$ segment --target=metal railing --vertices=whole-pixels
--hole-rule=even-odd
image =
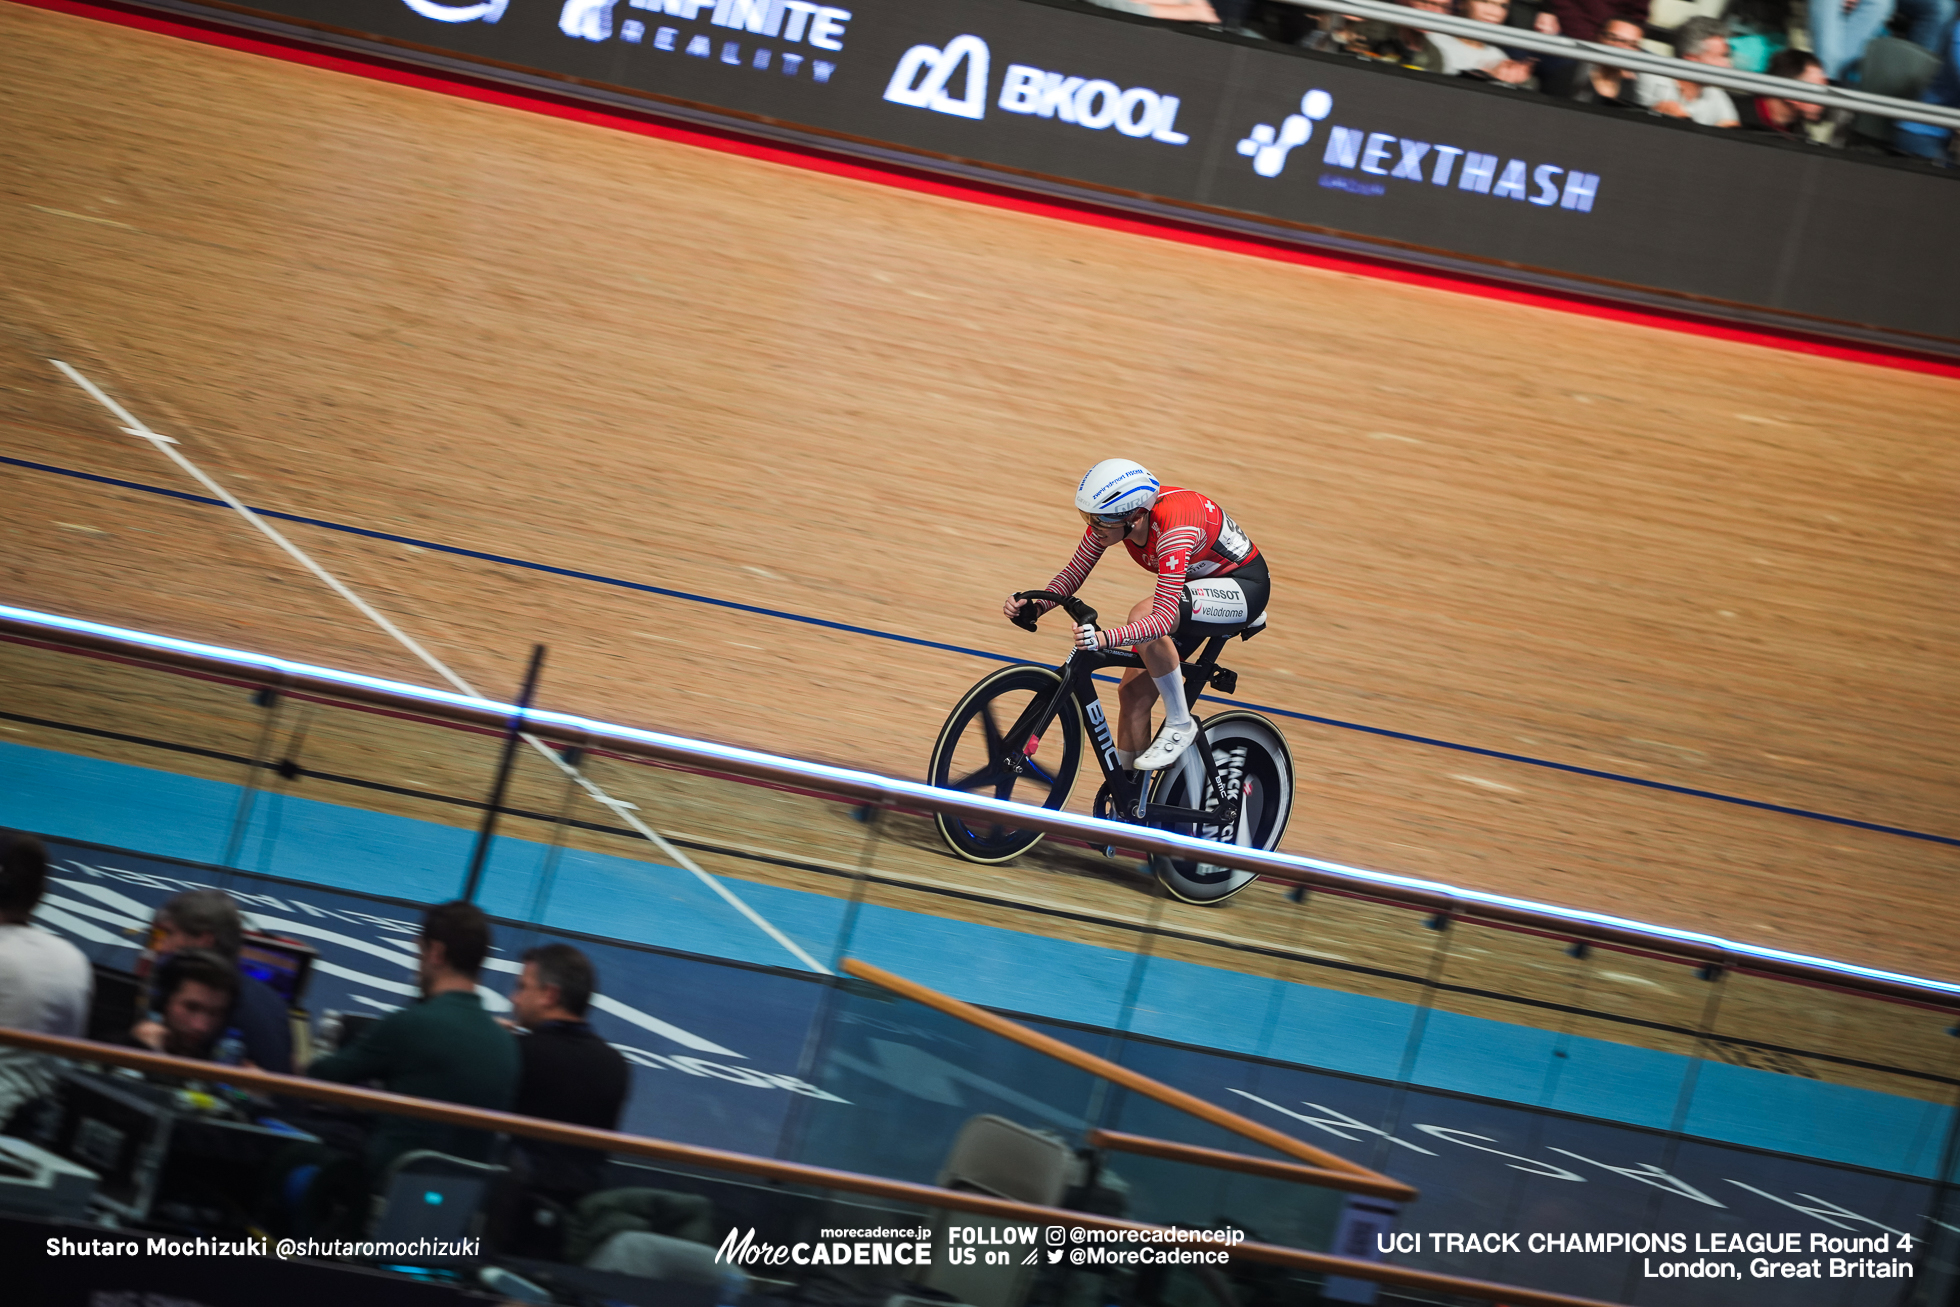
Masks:
[[[1120,1231],[1155,1231],[1163,1226],[998,1198],[975,1191],[948,1189],[725,1150],[568,1124],[504,1112],[99,1043],[0,1027],[0,1045],[85,1063],[121,1067],[149,1074],[224,1085],[339,1107],[395,1115],[575,1147],[934,1208],[943,1208],[1041,1226],[1058,1225]],[[1498,1284],[1364,1260],[1248,1241],[1232,1246],[1232,1256],[1329,1276],[1338,1276],[1521,1307],[1608,1307],[1597,1300]]]
[[[1416,1189],[1334,1154],[1171,1087],[1124,1066],[1076,1048],[1060,1040],[857,959],[845,959],[841,967],[848,974],[1116,1084],[1308,1164],[1290,1168],[1293,1178],[1403,1203],[1419,1197]]]
[[[815,791],[863,804],[911,812],[941,812],[1143,854],[1158,854],[1248,870],[1284,884],[1324,889],[1474,923],[1536,931],[1579,942],[1658,953],[1707,966],[1830,987],[1943,1010],[1960,1011],[1960,984],[1825,959],[1709,935],[1277,852],[1267,852],[1066,812],[1014,804],[850,769],[807,762],[562,713],[534,710],[521,714],[525,731],[562,745]],[[519,711],[511,704],[0,605],[0,638],[26,644],[88,652],[293,693],[411,712],[433,721],[503,735]]]
[[[1418,10],[1378,0],[1280,0],[1292,6],[1382,21],[1427,32],[1437,32],[1482,43],[1587,61],[1633,72],[1647,72],[1679,80],[1760,95],[1810,102],[1883,117],[1960,128],[1960,109],[1901,99],[1700,63],[1520,28],[1489,24],[1457,16]]]

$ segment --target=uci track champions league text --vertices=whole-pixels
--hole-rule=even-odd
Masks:
[[[1787,1231],[1734,1233],[1670,1232],[1504,1233],[1376,1233],[1371,1251],[1378,1257],[1395,1254],[1522,1253],[1533,1255],[1639,1254],[1639,1273],[1643,1279],[1901,1279],[1914,1277],[1914,1263],[1894,1254],[1910,1254],[1917,1246],[1911,1235],[1886,1233],[1849,1237]],[[1693,1260],[1678,1260],[1685,1254],[1695,1254]]]

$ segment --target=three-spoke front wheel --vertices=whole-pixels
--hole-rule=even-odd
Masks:
[[[1035,717],[1043,712],[1063,682],[1053,668],[1015,664],[984,677],[956,705],[942,729],[930,760],[929,782],[936,787],[1059,810],[1067,800],[1079,766],[1084,731],[1080,711],[1073,698],[1065,698],[1053,719],[1037,734],[1030,731]],[[974,862],[1000,863],[1019,855],[1039,842],[1043,833],[982,821],[969,821],[957,814],[937,813],[935,822],[952,851]]]

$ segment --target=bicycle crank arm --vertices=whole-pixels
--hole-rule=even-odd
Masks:
[[[1213,827],[1231,825],[1239,818],[1240,804],[1237,799],[1213,809],[1207,810],[1151,803],[1143,819],[1152,825],[1168,822],[1174,822]]]

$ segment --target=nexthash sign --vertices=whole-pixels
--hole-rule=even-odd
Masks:
[[[1458,189],[1492,197],[1522,200],[1537,206],[1591,212],[1598,189],[1599,175],[1547,163],[1531,166],[1527,161],[1383,132],[1330,124],[1322,157],[1323,165],[1383,177]],[[1253,169],[1260,177],[1277,178],[1284,170],[1291,151],[1310,142],[1317,122],[1331,116],[1335,101],[1326,90],[1315,88],[1301,96],[1299,113],[1288,115],[1277,128],[1261,121],[1238,143],[1236,152],[1253,160]],[[1322,174],[1320,185],[1361,194],[1383,194],[1385,189]]]
[[[1261,230],[1285,242],[1371,242],[1390,258],[1509,270],[1646,301],[1657,295],[1699,312],[1718,302],[1767,312],[1797,329],[1960,351],[1960,260],[1926,259],[1960,222],[1960,182],[1917,169],[1608,111],[1266,43],[1257,45],[1043,0],[509,0],[241,0],[210,18],[234,24],[240,8],[290,21],[300,39],[326,28],[410,62],[468,60],[493,81],[550,77],[556,93],[614,104],[621,92],[802,136],[824,149],[888,160],[892,151],[960,171],[984,169],[1003,185],[1161,214],[1168,205],[1199,225]]]

